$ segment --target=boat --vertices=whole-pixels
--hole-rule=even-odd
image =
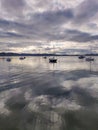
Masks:
[[[54,58],[49,58],[49,63],[57,63],[57,59],[53,57]]]
[[[11,58],[7,58],[6,60],[7,62],[11,62]]]
[[[85,60],[89,62],[90,61],[94,61],[94,58],[90,57],[87,57]]]
[[[27,57],[21,57],[18,59],[23,60]]]
[[[54,57],[55,55],[55,53],[53,53],[53,57],[50,58],[49,59],[49,63],[57,63],[57,58]],[[54,51],[54,47],[53,45],[53,49]]]
[[[47,59],[47,57],[45,56],[42,58]]]
[[[90,46],[90,50],[89,57],[88,56],[85,60],[89,62],[90,61],[94,61],[94,58],[92,56],[93,52],[92,54],[92,48]]]
[[[79,59],[84,59],[86,57],[83,55],[78,56]]]

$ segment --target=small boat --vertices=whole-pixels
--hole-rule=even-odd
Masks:
[[[84,55],[81,55],[77,58],[82,59],[86,58],[85,57]]]
[[[18,59],[23,60],[27,57],[21,57]]]
[[[57,63],[57,59],[53,57],[54,58],[49,58],[49,63]]]
[[[45,56],[42,58],[47,59],[47,57]]]
[[[87,57],[85,60],[89,62],[90,61],[94,61],[94,58],[90,57]]]
[[[85,60],[89,62],[90,61],[94,61],[94,58],[92,56],[93,52],[92,54],[92,47],[90,47],[90,51],[89,55]]]
[[[11,62],[11,58],[7,58],[6,60],[7,62]]]
[[[49,58],[49,63],[57,63],[57,60],[54,56],[55,54],[54,49],[54,45],[53,47],[53,57],[51,58]]]

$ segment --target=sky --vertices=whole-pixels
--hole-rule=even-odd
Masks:
[[[90,53],[90,51],[98,53],[98,43],[97,45],[98,39],[98,0],[0,0],[0,52],[7,52],[28,53],[53,53],[53,51],[58,54],[64,54],[69,53],[73,54],[82,53]]]

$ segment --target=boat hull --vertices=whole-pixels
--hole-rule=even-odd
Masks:
[[[84,57],[86,56],[82,56],[82,55],[77,58],[82,59],[86,58]]]
[[[94,58],[86,58],[86,61],[94,61]]]
[[[57,59],[49,59],[49,63],[57,63]]]
[[[7,62],[11,62],[11,58],[7,58],[6,60]]]

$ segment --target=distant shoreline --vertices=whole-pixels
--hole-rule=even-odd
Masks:
[[[84,54],[45,54],[45,53],[40,54],[36,54],[22,53],[8,53],[2,52],[1,54],[0,52],[0,56],[79,56]],[[98,56],[98,54],[85,54],[83,55],[86,56]]]

